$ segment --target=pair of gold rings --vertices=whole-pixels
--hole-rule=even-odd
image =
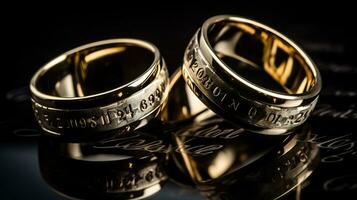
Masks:
[[[321,78],[318,70],[312,61],[297,45],[277,31],[255,21],[233,16],[215,16],[205,21],[192,38],[184,54],[182,74],[187,85],[207,107],[231,122],[242,124],[245,128],[254,132],[273,135],[286,133],[306,121],[317,101],[321,86]],[[39,125],[49,134],[61,136],[96,134],[113,130],[125,133],[143,126],[153,118],[157,118],[167,101],[169,93],[169,77],[167,67],[158,49],[151,43],[134,39],[114,39],[93,43],[79,47],[61,55],[48,63],[35,73],[30,84],[34,112]]]

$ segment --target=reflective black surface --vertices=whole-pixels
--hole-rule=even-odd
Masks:
[[[10,55],[11,66],[5,78],[1,79],[1,95],[2,115],[0,115],[0,199],[65,199],[69,198],[108,199],[142,196],[145,189],[154,188],[149,199],[270,199],[280,197],[284,199],[355,199],[357,190],[357,127],[357,69],[354,53],[355,36],[339,20],[351,19],[343,15],[335,19],[332,8],[317,17],[313,9],[309,10],[301,18],[301,10],[270,13],[253,5],[235,6],[219,6],[205,10],[195,7],[183,13],[179,8],[160,9],[160,12],[144,12],[126,13],[114,12],[95,18],[88,14],[71,14],[48,17],[49,22],[42,21],[40,17],[25,14],[11,22],[8,29],[13,31],[10,38],[17,38],[17,43],[8,45],[17,51],[16,55]],[[62,52],[76,46],[93,41],[115,37],[136,37],[154,42],[160,49],[172,71],[178,67],[182,59],[184,48],[198,26],[210,15],[230,13],[253,18],[269,25],[286,34],[301,46],[314,60],[321,72],[323,80],[323,90],[318,104],[307,125],[292,135],[275,138],[246,134],[236,125],[229,124],[218,118],[213,118],[194,124],[184,124],[165,132],[159,129],[144,130],[129,138],[118,138],[95,144],[66,144],[40,137],[40,133],[32,114],[27,86],[33,72],[47,61]],[[78,21],[70,21],[81,16],[88,17],[78,25]],[[28,33],[24,36],[20,30],[25,27]],[[332,19],[337,20],[336,26],[331,26]],[[72,150],[68,151],[70,145]]]

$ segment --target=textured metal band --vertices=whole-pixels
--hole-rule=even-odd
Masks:
[[[127,98],[106,106],[84,109],[58,109],[44,106],[32,100],[33,109],[38,122],[43,129],[54,134],[59,135],[64,131],[86,130],[91,132],[96,131],[107,131],[124,127],[130,124],[130,123],[138,121],[148,117],[160,108],[168,94],[167,86],[169,82],[168,77],[168,73],[166,67],[163,67],[159,75],[156,79],[143,89],[133,94]]]
[[[105,131],[109,131],[119,129],[117,133],[127,132],[147,124],[148,121],[156,117],[166,102],[168,94],[169,75],[166,65],[157,48],[152,43],[134,39],[127,39],[114,39],[96,42],[76,48],[61,55],[57,58],[51,61],[37,71],[33,77],[30,84],[30,88],[32,95],[32,105],[36,119],[43,130],[51,134],[59,136],[66,135],[72,137],[97,134]],[[41,76],[46,77],[49,70],[55,68],[60,72],[51,74],[55,80],[61,75],[63,68],[58,67],[58,63],[64,62],[67,57],[90,49],[97,48],[97,49],[106,48],[111,45],[134,46],[150,51],[153,56],[152,64],[147,66],[146,71],[142,72],[139,76],[130,82],[110,90],[89,95],[68,97],[57,96],[45,93],[38,89],[43,83],[38,81]],[[129,67],[125,70],[135,70],[137,69]]]
[[[314,108],[318,99],[318,95],[308,99],[299,98],[299,96],[293,97],[294,103],[277,104],[273,104],[262,101],[258,97],[261,93],[245,87],[244,84],[234,85],[229,81],[225,81],[227,77],[223,77],[216,70],[225,71],[220,67],[219,63],[215,63],[213,57],[206,57],[209,53],[214,54],[214,52],[207,53],[207,49],[201,36],[201,30],[198,30],[191,40],[185,52],[184,61],[182,68],[182,74],[187,84],[200,99],[210,108],[214,111],[230,121],[239,122],[247,125],[247,128],[255,132],[267,134],[282,134],[304,123]],[[249,96],[244,92],[250,91]],[[257,98],[253,98],[255,95]]]

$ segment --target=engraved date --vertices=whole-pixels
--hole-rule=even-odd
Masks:
[[[310,110],[309,109],[307,110],[303,110],[296,114],[286,115],[288,116],[283,116],[280,114],[272,112],[267,112],[265,117],[264,119],[265,121],[273,124],[279,126],[283,126],[300,124],[306,120],[308,118]]]

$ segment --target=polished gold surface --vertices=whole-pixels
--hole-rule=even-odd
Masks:
[[[69,143],[61,142],[47,138],[42,138],[39,142],[38,156],[39,167],[42,177],[51,189],[65,197],[72,199],[144,199],[159,192],[168,178],[164,170],[167,159],[166,153],[154,153],[144,149],[136,150],[121,148],[112,145],[116,141],[110,141],[99,143]],[[151,141],[156,138],[145,135],[136,134],[126,139],[133,142],[137,138],[145,139]],[[119,137],[116,142],[121,142]]]
[[[121,128],[116,134],[125,133],[143,126],[158,115],[165,103],[168,92],[168,73],[166,65],[157,48],[152,44],[144,41],[133,39],[113,39],[93,43],[82,46],[65,53],[54,59],[38,70],[33,77],[30,84],[32,96],[33,109],[37,120],[43,130],[51,135],[62,136],[82,135],[81,136],[97,134]]]
[[[288,133],[294,128],[304,123],[308,118],[318,99],[318,95],[321,89],[321,78],[318,70],[309,57],[292,41],[273,29],[257,22],[242,18],[224,15],[208,18],[192,38],[185,52],[182,73],[187,84],[193,92],[207,107],[228,120],[242,124],[249,130],[259,133],[273,135]]]
[[[145,86],[156,77],[158,72],[164,64],[159,51],[153,44],[144,41],[133,39],[112,39],[89,44],[76,48],[61,55],[48,63],[35,73],[31,81],[30,88],[33,95],[37,102],[43,102],[47,106],[53,106],[60,107],[62,103],[74,103],[79,102],[71,100],[91,100],[102,99],[109,95],[117,99],[122,99]],[[83,103],[80,107],[86,107]]]
[[[277,90],[283,93],[294,94],[301,94],[310,90],[316,84],[317,80],[314,76],[312,70],[309,65],[296,49],[279,37],[260,27],[241,22],[232,22],[228,21],[221,21],[209,27],[208,37],[210,44],[219,58],[237,74],[253,83],[258,85],[266,89]]]
[[[168,102],[161,113],[162,122],[163,121],[167,122],[172,125],[180,125],[185,122],[190,123],[193,121],[199,121],[211,117],[215,114],[203,103],[199,99],[186,84],[184,78],[183,78],[181,69],[177,69],[170,77],[169,91]]]
[[[76,53],[69,55],[66,60],[53,67],[49,70],[39,76],[36,86],[39,91],[45,94],[54,96],[67,98],[74,97],[83,97],[91,95],[95,95],[104,92],[120,87],[130,82],[144,73],[148,66],[150,66],[153,61],[154,56],[153,53],[146,49],[134,46],[119,46],[117,47],[103,47],[80,51]],[[129,70],[130,66],[135,66],[136,70]],[[139,57],[142,59],[135,59]]]
[[[277,199],[282,197],[299,186],[311,176],[319,161],[319,150],[317,146],[308,141],[312,138],[311,129],[308,124],[296,130],[291,135],[271,136],[252,133],[217,116],[208,119],[193,123],[185,128],[172,133],[172,142],[178,147],[172,151],[173,160],[183,174],[188,174],[192,181],[201,192],[208,199],[236,199],[237,197],[243,199]]]

